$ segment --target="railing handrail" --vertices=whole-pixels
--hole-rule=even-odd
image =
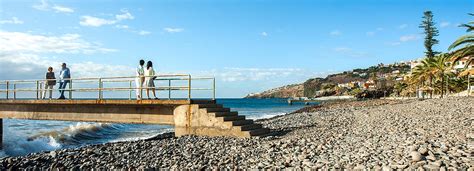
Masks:
[[[78,80],[89,80],[108,79],[133,79],[141,77],[182,77],[187,77],[191,75],[189,74],[159,74],[161,75],[145,76],[134,76],[116,77],[94,77],[76,78],[66,78],[61,80],[69,80],[71,81]],[[50,81],[59,80],[61,79],[58,78],[54,79],[36,79],[18,80],[0,80],[0,82],[27,82],[46,81]]]
[[[131,83],[135,81],[139,78],[155,77],[154,81],[168,81],[168,86],[154,87],[155,90],[168,90],[168,99],[171,99],[171,90],[188,90],[188,99],[191,99],[191,90],[212,90],[213,95],[211,99],[215,99],[216,94],[215,85],[215,77],[193,77],[189,74],[160,74],[162,75],[144,76],[137,76],[115,77],[103,77],[81,78],[52,79],[10,80],[0,80],[0,85],[6,85],[6,89],[0,89],[0,93],[6,93],[6,99],[9,99],[9,93],[13,91],[13,99],[16,99],[16,92],[36,92],[36,98],[39,99],[41,95],[41,93],[47,90],[46,88],[42,88],[42,85],[49,81],[57,81],[68,80],[69,84],[68,88],[58,89],[64,91],[69,91],[69,98],[72,98],[72,91],[83,92],[89,92],[98,91],[98,99],[103,99],[103,91],[130,91],[129,99],[132,99],[132,91],[136,90],[141,92],[139,96],[143,98],[142,90],[150,89],[147,87],[133,87]],[[191,80],[213,80],[212,88],[191,88]],[[82,83],[93,83],[97,82],[98,88],[73,88],[73,84]],[[129,87],[111,87],[103,88],[104,83],[129,83]],[[185,86],[171,86],[171,81],[187,81],[189,85]],[[36,84],[36,88],[17,88],[17,86],[22,84]],[[14,85],[12,90],[10,85]]]

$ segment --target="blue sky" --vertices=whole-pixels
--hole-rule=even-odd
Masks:
[[[474,11],[474,1],[409,0],[387,1],[374,0],[352,1],[333,0],[309,1],[302,0],[252,1],[248,0],[238,1],[231,0],[175,1],[114,1],[110,0],[92,1],[38,0],[34,1],[0,0],[0,79],[25,78],[42,78],[46,67],[50,65],[59,67],[59,62],[68,62],[76,77],[132,75],[137,62],[141,58],[154,61],[158,73],[189,73],[199,76],[216,76],[218,83],[218,97],[240,97],[253,92],[257,92],[288,84],[302,82],[310,78],[360,67],[366,67],[380,63],[389,63],[422,57],[424,52],[422,30],[418,28],[424,10],[432,10],[440,33],[440,44],[434,48],[444,52],[452,41],[466,32],[456,25],[473,20],[466,14]]]

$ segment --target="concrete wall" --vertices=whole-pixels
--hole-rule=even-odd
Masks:
[[[55,103],[46,104],[38,103],[0,103],[0,118],[28,119],[37,120],[53,120],[76,121],[101,122],[135,123],[154,124],[161,124],[174,125],[174,118],[173,113],[178,104],[90,104],[92,103],[85,104],[67,103],[63,104]]]
[[[0,101],[0,119],[5,118],[41,120],[85,121],[90,122],[105,122],[128,123],[157,124],[175,125],[175,136],[189,135],[187,134],[214,136],[224,136],[249,137],[248,132],[243,132],[233,127],[232,123],[224,122],[223,117],[216,117],[208,113],[206,109],[200,109],[198,104],[192,104],[188,101],[171,101],[160,103],[157,102],[137,103],[137,101],[91,101],[87,102],[79,100],[67,101],[47,101],[42,100],[24,101]]]

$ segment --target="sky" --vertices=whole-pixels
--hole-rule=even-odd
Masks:
[[[465,30],[457,25],[474,20],[467,13],[474,13],[474,0],[363,0],[359,1],[327,0],[228,0],[224,1],[212,0],[193,1],[189,0],[101,0],[97,1],[81,0],[0,0],[0,80],[15,79],[41,79],[49,65],[59,69],[60,63],[67,62],[74,77],[133,76],[139,59],[151,60],[159,74],[180,73],[216,77],[217,97],[242,97],[249,93],[259,92],[284,85],[303,82],[308,79],[357,68],[363,68],[382,63],[390,63],[409,60],[423,57],[423,30],[418,28],[424,11],[431,10],[440,33],[440,43],[433,48],[444,53],[453,41],[464,34]]]

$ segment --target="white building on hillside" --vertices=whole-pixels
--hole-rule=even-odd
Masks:
[[[466,67],[469,57],[465,57],[463,58],[458,61],[453,65],[453,69],[457,69],[456,70],[460,69],[464,69]],[[471,63],[467,68],[469,69],[474,68],[474,63]]]
[[[410,63],[411,72],[413,72],[413,71],[415,67],[422,64],[422,62],[420,62],[424,59],[423,58],[419,58],[415,60],[411,60]]]

